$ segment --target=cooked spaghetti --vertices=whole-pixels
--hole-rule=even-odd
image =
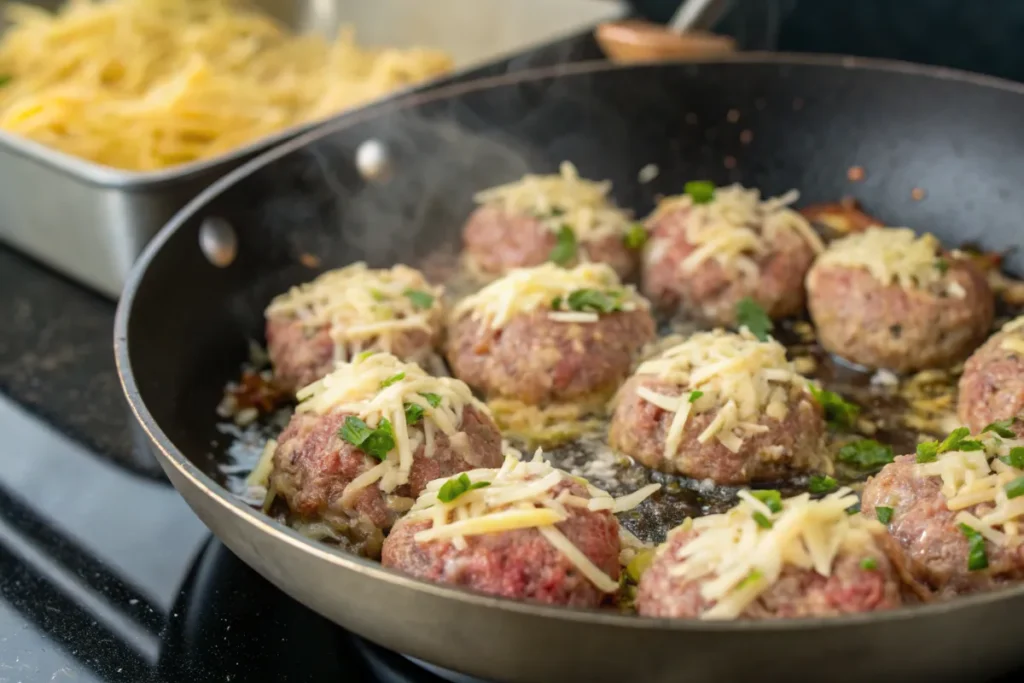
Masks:
[[[293,34],[267,16],[245,8],[239,0],[72,0],[55,14],[28,4],[11,4],[4,9],[11,26],[0,41],[0,128],[91,161],[121,169],[149,171],[209,158],[294,125],[320,119],[451,70],[449,55],[433,49],[367,49],[357,45],[351,28],[343,28],[332,43],[318,36]]]

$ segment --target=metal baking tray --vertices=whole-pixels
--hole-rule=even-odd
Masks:
[[[156,172],[127,172],[85,161],[0,130],[0,239],[63,273],[113,298],[118,298],[130,267],[148,241],[173,214],[204,187],[264,149],[319,124],[310,124],[291,128],[221,156]],[[405,47],[419,44],[449,50],[455,61],[455,73],[411,89],[419,90],[502,71],[570,59],[568,37],[587,35],[598,22],[623,17],[628,10],[627,3],[601,0],[378,0],[372,3],[353,0],[253,0],[255,4],[297,31],[334,36],[339,25],[352,24],[361,43]],[[52,0],[34,3],[51,9],[58,4]]]

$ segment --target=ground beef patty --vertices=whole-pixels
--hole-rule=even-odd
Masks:
[[[338,433],[349,414],[335,412],[320,416],[312,413],[296,413],[278,440],[270,481],[271,489],[286,502],[294,521],[327,523],[340,534],[349,538],[358,550],[373,558],[380,552],[381,532],[391,527],[411,501],[399,499],[416,497],[429,481],[478,467],[496,467],[502,463],[501,436],[492,420],[472,406],[465,406],[460,430],[450,439],[440,430],[436,430],[433,457],[426,457],[424,445],[415,452],[408,483],[386,496],[376,484],[365,487],[347,506],[342,504],[341,497],[345,487],[357,477],[380,462],[341,438]]]
[[[933,282],[924,287],[896,282],[885,284],[866,268],[829,262],[827,251],[807,276],[808,308],[817,330],[818,340],[826,350],[860,365],[903,372],[947,366],[967,356],[985,337],[991,327],[994,311],[993,294],[984,276],[969,261],[936,254],[928,266],[936,271]]]
[[[464,587],[503,597],[579,607],[597,607],[607,600],[607,595],[594,586],[568,559],[534,528],[487,533],[465,537],[466,547],[460,550],[448,539],[419,542],[414,539],[417,532],[432,527],[429,520],[407,518],[398,521],[384,543],[382,561],[384,566],[398,569],[422,579]],[[591,511],[584,508],[568,507],[568,519],[554,526],[599,569],[616,581],[619,576],[619,528],[615,517],[609,511]],[[574,483],[568,486],[560,485],[558,491],[568,488],[573,495],[590,498],[586,488]]]
[[[892,508],[892,514],[888,526],[891,536],[897,541],[905,555],[907,567],[916,578],[943,597],[993,589],[1024,578],[1024,546],[1004,547],[990,542],[985,544],[989,568],[972,572],[968,568],[969,546],[967,538],[955,520],[957,513],[948,509],[940,478],[920,476],[914,471],[916,457],[911,454],[898,457],[867,483],[862,495],[862,513],[868,517],[877,517],[877,507],[882,506]],[[984,504],[966,509],[976,516],[983,516],[989,508]]]
[[[648,467],[697,479],[710,479],[720,484],[730,485],[780,479],[798,470],[812,469],[821,466],[826,428],[822,409],[804,389],[796,386],[790,388],[786,416],[779,421],[763,413],[757,423],[767,428],[763,433],[748,435],[735,453],[714,437],[701,444],[697,438],[718,415],[718,408],[689,417],[676,457],[665,459],[666,439],[674,414],[640,397],[637,392],[641,386],[667,396],[679,396],[682,392],[679,386],[650,375],[635,375],[624,384],[617,397],[617,405],[610,425],[609,442],[612,447],[634,458]]]
[[[993,336],[969,357],[959,383],[957,412],[960,421],[974,433],[978,433],[993,421],[1016,419],[1010,427],[1020,435],[1024,435],[1024,423],[1017,418],[1024,418],[1024,324],[1024,317],[1008,325],[1000,332]]]
[[[640,309],[603,314],[596,322],[579,323],[552,321],[547,310],[517,315],[496,331],[469,316],[457,319],[449,330],[447,358],[454,375],[487,396],[515,399],[531,405],[542,405],[555,402],[586,402],[611,396],[629,373],[633,361],[641,347],[654,337],[655,325],[648,310]]]
[[[825,577],[811,569],[804,569],[788,565],[784,567],[778,580],[769,587],[739,615],[741,619],[768,619],[833,616],[891,609],[901,605],[901,581],[896,567],[880,544],[868,545],[857,553],[840,551],[834,561],[831,576]],[[673,554],[696,537],[694,532],[674,533],[641,578],[636,601],[637,612],[644,616],[678,618],[698,618],[715,604],[704,599],[701,594],[702,585],[717,576],[711,575],[695,580],[672,574],[678,563]],[[864,568],[865,560],[873,563],[871,568]]]
[[[791,229],[765,230],[766,215],[779,216],[783,211],[788,220],[797,221],[810,230],[806,220],[783,206],[775,213],[761,214],[757,192],[734,186],[716,191],[724,198],[732,196],[755,205],[748,216],[734,215],[738,223],[732,229],[755,233],[761,243],[758,252],[750,251],[742,254],[746,269],[724,258],[709,257],[693,267],[685,262],[699,250],[707,249],[701,237],[700,227],[718,228],[724,219],[717,215],[709,218],[704,207],[676,201],[655,213],[647,222],[650,235],[642,266],[643,293],[658,307],[664,309],[680,308],[718,325],[735,326],[737,302],[745,298],[752,298],[774,319],[792,316],[802,313],[805,297],[803,280],[815,257],[816,249],[801,232]]]
[[[273,367],[275,384],[286,391],[294,392],[331,372],[337,360],[346,360],[363,351],[388,351],[402,360],[425,363],[433,356],[442,336],[444,315],[439,288],[431,287],[419,271],[402,265],[387,269],[368,269],[365,264],[359,263],[328,273],[275,299],[267,309],[265,330],[268,354]],[[363,333],[360,328],[383,324],[398,320],[401,326],[378,333]]]
[[[549,261],[558,241],[557,233],[536,217],[523,213],[511,213],[498,206],[486,205],[478,208],[470,216],[463,229],[464,252],[472,269],[484,275],[501,275],[512,269],[536,266]],[[592,262],[608,263],[622,279],[629,277],[636,268],[638,252],[625,246],[622,235],[616,233],[595,238],[579,240],[576,257],[563,261],[562,265],[571,266],[583,259]]]

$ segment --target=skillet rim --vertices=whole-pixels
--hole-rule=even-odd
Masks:
[[[548,78],[665,66],[694,67],[715,64],[813,66],[870,72],[893,73],[968,84],[1024,96],[1024,83],[957,69],[894,60],[825,54],[751,51],[697,60],[653,61],[619,64],[599,59],[524,70],[452,85],[379,103],[321,123],[308,132],[269,149],[214,182],[180,209],[148,244],[131,269],[117,306],[114,328],[114,353],[119,381],[134,418],[146,434],[152,450],[164,466],[170,466],[219,507],[269,535],[342,570],[352,571],[379,581],[473,606],[570,623],[583,622],[607,627],[680,632],[768,633],[850,628],[866,624],[901,621],[978,608],[997,602],[1024,598],[1024,582],[1016,586],[924,605],[912,605],[886,611],[826,617],[747,621],[713,621],[646,617],[622,614],[614,610],[575,608],[541,604],[501,597],[415,578],[375,562],[308,539],[289,527],[248,506],[199,469],[170,440],[148,410],[136,384],[130,358],[128,325],[137,290],[151,263],[171,237],[215,198],[259,169],[318,140],[388,112],[398,111],[472,92]]]

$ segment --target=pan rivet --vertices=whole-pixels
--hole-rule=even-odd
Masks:
[[[371,181],[384,181],[390,176],[391,164],[387,147],[381,141],[374,139],[369,139],[360,144],[356,151],[356,166],[363,179]]]
[[[234,260],[237,254],[237,237],[232,225],[222,218],[206,218],[200,227],[199,240],[201,250],[211,264],[223,268],[229,266]]]

